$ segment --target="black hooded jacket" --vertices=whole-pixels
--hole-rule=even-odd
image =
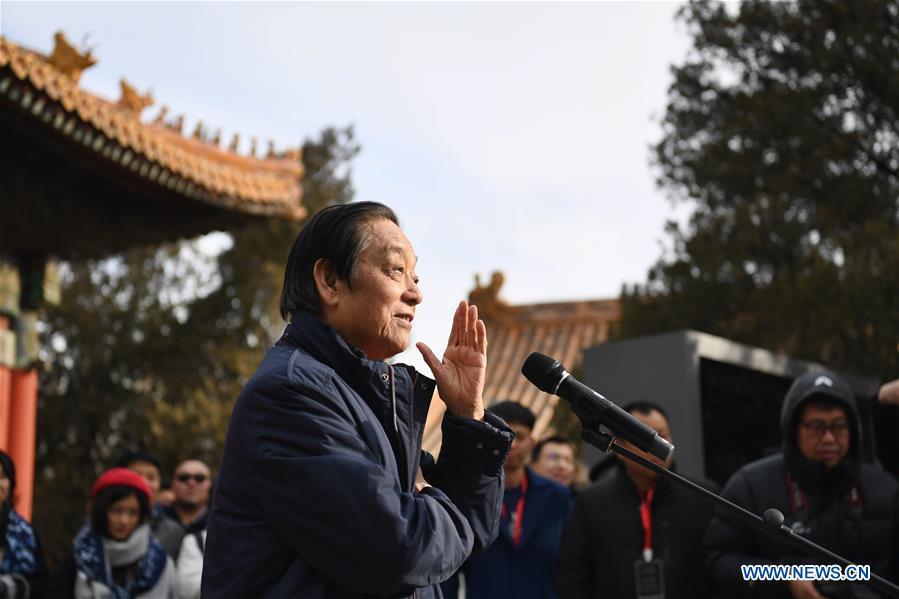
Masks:
[[[857,564],[870,565],[873,572],[895,581],[899,559],[899,485],[889,473],[860,460],[861,429],[857,407],[848,388],[836,376],[817,374],[800,376],[786,396],[781,415],[781,426],[784,443],[784,452],[749,464],[733,474],[722,493],[725,497],[754,513],[761,514],[768,508],[776,508],[785,515],[784,524],[800,534]],[[737,522],[718,508],[702,541],[707,554],[706,566],[712,578],[728,596],[775,597],[792,597],[786,582],[744,582],[740,566],[746,564],[795,564],[816,563],[814,559],[793,548]],[[828,468],[822,463],[809,460],[800,453],[796,443],[796,428],[803,404],[809,398],[822,395],[836,402],[845,410],[849,420],[851,437],[849,453],[836,467]],[[828,589],[828,596],[855,596],[846,584]]]

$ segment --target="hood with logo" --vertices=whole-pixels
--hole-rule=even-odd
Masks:
[[[822,485],[835,489],[851,485],[856,478],[858,472],[862,431],[859,412],[853,392],[844,380],[832,372],[821,371],[804,374],[795,379],[784,399],[780,420],[785,459],[789,468],[804,488],[816,488]],[[805,403],[812,398],[826,399],[834,402],[845,410],[849,421],[850,445],[847,455],[836,467],[828,468],[822,463],[807,459],[800,453],[797,443],[797,426]]]

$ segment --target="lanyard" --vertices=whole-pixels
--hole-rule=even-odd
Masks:
[[[792,478],[791,473],[788,472],[786,478],[791,508],[799,521],[807,522],[809,515],[809,511],[807,497],[797,481]],[[861,517],[862,509],[862,499],[857,485],[853,485],[850,491],[850,505],[852,512]]]
[[[516,514],[515,526],[513,536],[513,542],[516,547],[519,544],[521,535],[524,509],[528,481],[526,471],[524,471],[522,478],[520,496],[517,503],[515,512]],[[503,502],[501,515],[505,521],[509,518],[505,504]]]
[[[643,556],[645,561],[649,562],[653,560],[652,539],[651,505],[654,493],[654,488],[650,488],[641,500],[640,511],[641,521],[644,533]]]

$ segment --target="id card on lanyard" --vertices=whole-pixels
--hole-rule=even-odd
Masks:
[[[523,518],[525,506],[528,481],[526,470],[522,477],[520,495],[516,505],[515,516],[510,533],[513,540],[513,544],[517,547],[520,542]],[[505,503],[502,503],[501,516],[503,520],[509,520],[509,515]]]
[[[644,535],[642,558],[635,561],[634,568],[636,595],[637,599],[665,599],[664,578],[664,569],[662,561],[654,558],[653,552],[652,529],[652,521],[651,512],[654,489],[650,489],[641,500],[640,511],[640,518]]]

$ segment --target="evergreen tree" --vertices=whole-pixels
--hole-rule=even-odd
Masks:
[[[72,538],[85,519],[85,508],[93,480],[128,450],[143,447],[160,457],[166,478],[179,461],[193,456],[217,467],[233,402],[269,346],[284,327],[277,308],[286,257],[301,224],[275,220],[255,220],[229,233],[233,244],[217,256],[204,256],[195,240],[138,248],[107,259],[69,262],[62,267],[62,302],[47,310],[43,325],[42,356],[44,361],[39,390],[35,518],[52,562],[70,548]],[[303,203],[310,215],[326,205],[349,202],[353,196],[350,163],[359,150],[351,129],[328,129],[316,140],[307,140],[303,147]]]
[[[622,320],[615,333],[619,338],[681,328],[693,328],[862,374],[894,378],[899,370],[899,1],[835,0],[778,2],[753,0],[735,6],[709,1],[690,2],[678,14],[693,39],[686,62],[673,68],[661,140],[653,148],[659,183],[677,201],[695,205],[687,226],[669,223],[670,248],[651,270],[646,283],[622,290]]]

